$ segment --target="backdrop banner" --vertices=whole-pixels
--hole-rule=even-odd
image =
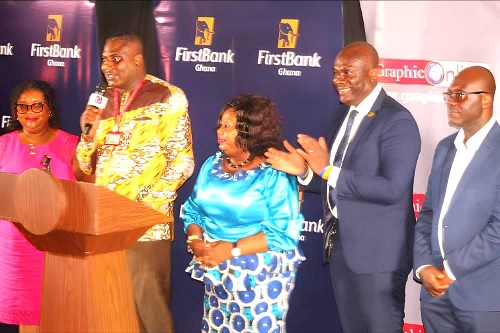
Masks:
[[[196,166],[195,175],[181,188],[176,206],[176,224],[172,255],[172,309],[177,333],[200,332],[201,326],[203,285],[189,277],[184,271],[191,258],[185,249],[185,236],[178,215],[180,206],[191,193],[198,170],[206,158],[217,150],[215,127],[216,118],[222,105],[235,95],[243,93],[258,93],[269,97],[275,101],[284,119],[283,137],[295,145],[297,133],[306,133],[316,137],[325,133],[332,113],[339,106],[336,92],[331,83],[333,59],[342,46],[341,1],[155,1],[155,15],[157,35],[145,38],[157,38],[162,68],[166,79],[184,90],[190,103]],[[61,109],[62,129],[76,135],[80,134],[79,119],[91,94],[100,80],[100,50],[98,50],[95,23],[94,3],[89,1],[43,1],[0,2],[0,10],[4,19],[0,20],[0,72],[3,78],[0,84],[0,134],[4,134],[10,115],[10,92],[15,85],[25,80],[38,79],[46,80],[55,87]],[[320,195],[305,193],[302,208],[306,221],[303,227],[301,246],[307,258],[300,269],[288,316],[288,332],[341,332],[329,279],[328,269],[321,264],[323,224],[321,218]]]
[[[216,118],[221,108],[232,96],[243,93],[256,93],[267,96],[276,102],[278,109],[284,118],[284,137],[296,145],[296,133],[306,133],[317,137],[323,133],[332,113],[339,106],[337,96],[331,82],[333,59],[342,46],[342,22],[340,2],[310,1],[237,1],[230,2],[208,1],[161,1],[155,9],[155,14],[162,62],[170,81],[184,90],[189,100],[197,172],[206,158],[218,149],[215,130]],[[287,328],[287,332],[341,332],[329,279],[328,269],[321,264],[321,246],[324,227],[321,218],[320,199],[318,195],[307,193],[302,208],[306,221],[303,227],[301,246],[307,258],[300,268],[295,290],[292,295]],[[186,251],[184,234],[181,221],[177,219],[173,246],[172,271],[172,310],[178,332],[199,332],[201,328],[203,284],[193,280],[184,271],[192,257]],[[184,202],[191,191],[196,177],[196,173],[180,190],[177,207]]]
[[[440,140],[458,130],[448,125],[446,107],[442,95],[460,70],[473,65],[480,65],[489,68],[497,80],[500,80],[500,49],[496,42],[500,33],[500,3],[495,1],[417,1],[361,1],[367,40],[375,46],[380,55],[379,78],[387,92],[411,111],[417,121],[422,139],[422,147],[417,166],[414,187],[414,206],[417,216],[423,202],[435,147]],[[424,331],[421,324],[419,296],[421,286],[414,282],[410,277],[407,286],[405,333],[420,333]]]

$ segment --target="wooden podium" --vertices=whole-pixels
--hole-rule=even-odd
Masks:
[[[131,246],[154,224],[172,222],[172,219],[140,203],[134,202],[107,189],[94,184],[56,179],[50,172],[43,169],[31,169],[21,174],[0,173],[0,182],[3,188],[0,192],[0,218],[13,221],[26,238],[37,248],[45,252],[41,313],[40,332],[52,333],[87,332],[139,332],[126,258],[125,249]]]

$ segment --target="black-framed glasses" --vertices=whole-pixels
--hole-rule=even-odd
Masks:
[[[487,92],[483,91],[477,91],[473,92],[443,92],[444,101],[447,102],[451,100],[452,100],[456,102],[461,102],[465,100],[467,95],[476,94],[480,94],[484,93],[487,94]]]
[[[48,103],[42,102],[38,102],[30,105],[24,104],[15,104],[16,106],[16,111],[21,114],[23,114],[27,113],[29,109],[35,113],[39,113],[43,111],[44,105]]]

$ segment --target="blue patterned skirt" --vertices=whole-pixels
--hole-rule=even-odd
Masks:
[[[201,269],[199,263],[192,262],[186,271],[190,273],[192,278],[204,282],[205,286],[204,303],[204,314],[202,322],[202,332],[207,333],[253,332],[266,333],[282,333],[286,331],[285,322],[289,298],[294,287],[298,268],[304,259],[301,249],[297,248],[291,251],[279,252],[271,251],[232,258],[213,268]]]

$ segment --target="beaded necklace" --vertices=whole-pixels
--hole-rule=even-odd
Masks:
[[[248,158],[244,161],[237,165],[235,165],[230,162],[230,159],[227,155],[226,157],[226,161],[229,167],[234,168],[239,168],[250,162],[250,159]]]

